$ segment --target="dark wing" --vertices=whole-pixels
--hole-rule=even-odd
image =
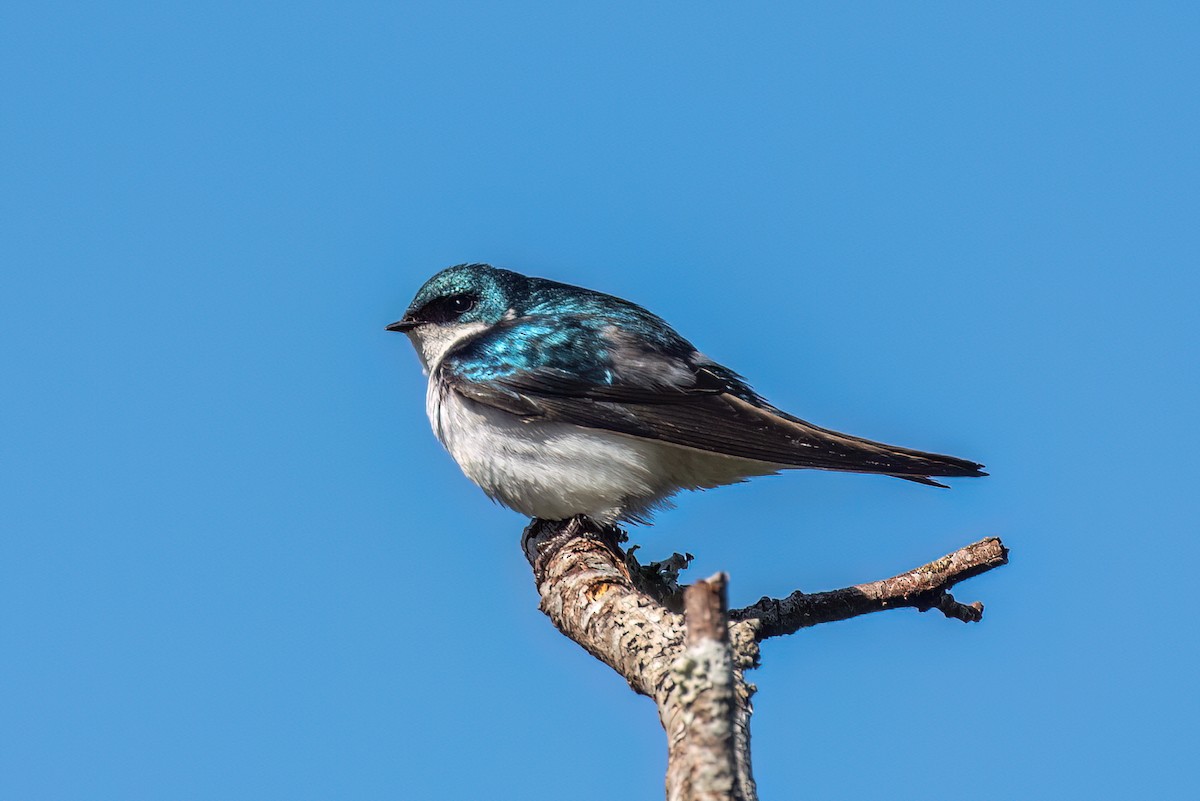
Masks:
[[[937,486],[928,476],[981,476],[981,465],[967,460],[883,444],[821,428],[776,409],[752,391],[738,375],[702,356],[681,339],[678,347],[648,344],[611,326],[596,326],[593,321],[545,321],[540,322],[542,336],[524,320],[500,326],[448,355],[438,369],[437,379],[464,397],[533,420],[558,421],[781,466],[887,474]],[[513,352],[532,353],[517,343],[519,339],[535,340],[546,346],[548,329],[552,329],[551,344],[518,368],[511,365]],[[570,346],[556,353],[552,342],[555,336]],[[579,324],[565,336],[560,322],[568,327]]]

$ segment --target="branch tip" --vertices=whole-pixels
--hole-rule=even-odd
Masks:
[[[700,580],[684,589],[684,603],[687,632],[686,641],[688,645],[694,645],[703,640],[709,640],[721,643],[728,642],[728,629],[726,611],[727,574],[718,573],[708,579]]]
[[[979,601],[968,605],[957,602],[948,591],[955,584],[1008,563],[1008,550],[998,537],[988,537],[922,566],[884,580],[828,592],[807,594],[797,591],[783,599],[763,598],[754,605],[729,612],[730,619],[736,621],[755,619],[759,622],[757,635],[760,640],[793,633],[802,628],[892,608],[913,607],[923,611],[936,608],[947,617],[967,622],[980,622],[984,607]]]

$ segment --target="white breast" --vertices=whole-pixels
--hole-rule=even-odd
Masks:
[[[778,465],[728,457],[638,438],[556,422],[527,422],[511,414],[464,398],[431,378],[427,394],[427,412],[435,433],[468,476],[495,500],[524,515],[554,520],[585,514],[602,524],[623,520],[643,520],[681,489],[708,488],[740,481],[749,476],[771,474],[781,469]]]

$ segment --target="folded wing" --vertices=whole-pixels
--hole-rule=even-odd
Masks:
[[[778,410],[752,391],[738,375],[702,356],[681,339],[678,347],[648,346],[609,326],[575,332],[572,352],[561,354],[572,363],[558,363],[553,353],[539,353],[539,359],[520,368],[504,369],[498,362],[482,370],[490,352],[505,352],[504,337],[524,336],[519,322],[496,328],[446,357],[437,376],[450,389],[474,401],[505,410],[528,420],[558,421],[710,452],[790,467],[886,474],[941,487],[930,476],[982,476],[982,465],[964,459],[884,444],[822,428]],[[590,363],[580,367],[579,353],[588,353]]]

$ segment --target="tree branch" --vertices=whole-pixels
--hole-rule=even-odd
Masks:
[[[756,663],[757,643],[740,628],[736,637],[711,635],[730,626],[725,622],[723,586],[719,593],[719,612],[694,610],[689,616],[670,611],[664,604],[677,602],[679,593],[670,589],[679,565],[668,559],[657,570],[642,566],[619,546],[620,533],[578,517],[569,521],[532,521],[523,534],[522,546],[534,572],[543,611],[561,632],[622,675],[634,690],[655,700],[668,739],[668,798],[674,801],[729,798],[738,801],[757,801],[750,765],[749,740],[750,697],[754,689],[745,683],[739,668]],[[684,601],[696,593],[711,604],[713,583],[684,594]],[[711,742],[693,749],[701,730]],[[687,623],[697,616],[690,637]]]
[[[685,647],[671,665],[678,702],[663,709],[663,721],[668,738],[667,798],[671,801],[690,799],[698,801],[735,801],[735,768],[734,723],[736,704],[733,667],[726,616],[726,575],[719,574],[689,586],[684,593],[686,632]]]
[[[912,571],[881,581],[813,595],[797,592],[781,600],[764,598],[752,606],[726,613],[724,574],[681,589],[675,580],[692,556],[676,554],[664,561],[640,566],[631,549],[622,550],[623,533],[580,517],[565,521],[532,520],[521,541],[533,571],[543,610],[559,630],[622,675],[635,691],[654,699],[668,739],[667,798],[671,801],[757,801],[751,768],[749,723],[754,686],[746,682],[742,673],[758,663],[760,641],[808,626],[901,606],[941,610],[946,616],[976,622],[982,615],[982,604],[961,605],[947,592],[955,583],[1006,563],[1008,553],[998,538],[985,539]]]
[[[543,611],[559,630],[623,676],[634,690],[659,702],[669,684],[670,667],[684,640],[684,619],[636,588],[614,530],[597,527],[582,517],[565,521],[534,520],[524,531],[523,546],[534,572]]]
[[[790,634],[802,628],[893,608],[913,607],[923,611],[936,608],[948,617],[967,622],[977,622],[982,619],[983,605],[977,601],[967,606],[957,601],[947,591],[957,583],[1007,563],[1008,552],[999,538],[991,537],[964,547],[939,559],[888,579],[832,591],[810,594],[797,591],[781,600],[765,597],[751,606],[731,611],[729,616],[732,621],[754,621],[757,640]]]

